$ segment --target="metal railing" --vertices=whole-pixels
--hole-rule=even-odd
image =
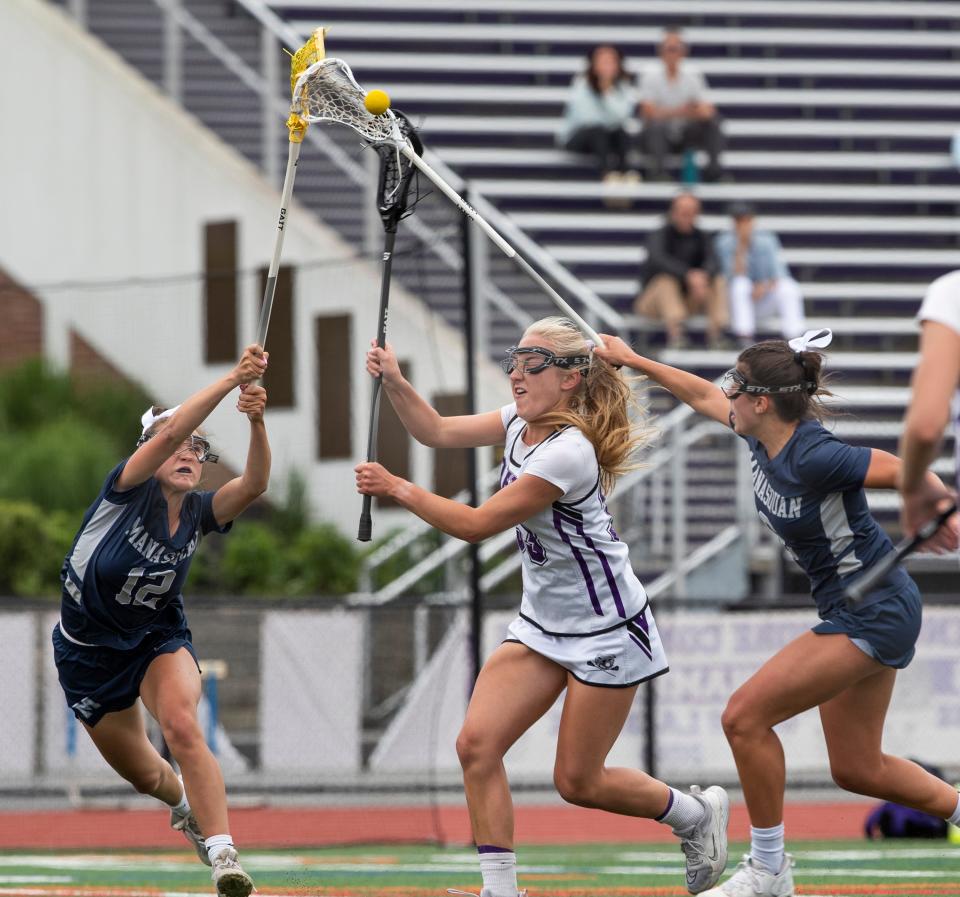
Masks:
[[[734,434],[712,421],[694,420],[695,412],[687,406],[679,406],[657,422],[663,444],[644,459],[643,467],[623,477],[609,503],[625,540],[631,545],[634,567],[662,570],[647,588],[648,594],[687,597],[686,576],[739,539],[746,539],[750,549],[760,536],[752,503],[749,461],[741,446],[735,445],[735,480],[731,519],[716,524],[720,531],[707,537],[693,538],[690,525],[701,514],[698,505],[690,501],[687,486],[691,448],[707,440],[733,444],[740,442]],[[426,554],[398,578],[378,589],[370,588],[351,596],[350,603],[356,606],[381,606],[406,595],[427,577],[465,555],[468,547],[464,542],[446,537],[440,546]],[[520,569],[522,556],[515,549],[515,534],[511,529],[485,540],[480,551],[481,560],[487,568],[480,581],[481,592],[489,593]],[[377,568],[435,530],[423,523],[396,537],[368,558],[363,582],[372,585]],[[465,604],[469,599],[465,576],[458,583],[446,583],[443,595],[435,598],[440,603]],[[485,492],[496,480],[498,469],[486,472],[482,482]]]
[[[224,101],[216,91],[237,91],[230,101],[251,110],[251,127],[259,134],[258,149],[244,149],[270,182],[277,185],[286,151],[283,122],[288,112],[288,81],[282,67],[281,47],[298,47],[305,37],[276,15],[262,0],[235,0],[259,35],[258,64],[252,64],[229,42],[230,28],[217,35],[218,21],[202,22],[200,15],[216,15],[207,8],[192,10],[181,0],[150,0],[163,13],[159,35],[164,51],[160,78],[169,95],[216,130]],[[305,152],[296,194],[372,255],[379,253],[381,226],[375,200],[375,153],[359,159],[359,137],[347,129],[312,126],[305,137],[314,157]],[[644,491],[650,510],[646,554],[666,561],[674,572],[672,590],[681,594],[692,557],[688,521],[690,503],[684,490],[686,451],[716,428],[709,424],[689,428],[690,409],[679,408],[657,423],[667,446],[650,456],[647,468],[622,481],[615,504],[621,508]],[[417,205],[417,214],[404,221],[402,231],[408,240],[406,251],[398,247],[394,272],[437,309],[459,302],[464,266],[459,227],[460,213],[436,193]],[[514,334],[540,312],[552,312],[549,301],[473,227],[469,229],[478,312],[479,345],[489,345],[498,326]],[[426,159],[472,206],[573,303],[596,329],[622,331],[625,319],[482,196],[428,150]],[[356,603],[376,605],[392,601],[422,579],[460,556],[466,547],[453,540],[444,540],[383,589],[372,589],[377,566],[416,543],[414,533],[391,542],[375,555],[365,571],[366,598],[355,596]],[[225,69],[219,81],[207,71],[195,75],[186,62],[198,46]],[[493,587],[517,568],[518,559],[512,554],[484,574],[484,587]],[[513,540],[512,532],[487,541],[480,552],[485,564],[494,560]],[[64,0],[68,9],[84,25],[91,11],[87,0]],[[207,89],[217,102],[201,102]],[[495,471],[484,477],[483,488],[488,488]],[[429,528],[414,530],[421,540]]]

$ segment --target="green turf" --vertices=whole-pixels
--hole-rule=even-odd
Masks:
[[[304,851],[246,850],[241,857],[257,884],[260,897],[297,891],[306,895],[377,897],[439,897],[449,887],[480,891],[475,855],[468,848],[381,845]],[[798,894],[835,895],[865,894],[916,897],[923,895],[960,895],[960,846],[928,841],[846,842],[797,842],[793,847]],[[0,897],[84,894],[88,897],[139,889],[163,893],[210,892],[208,871],[189,855],[181,853],[88,852],[0,853]],[[534,897],[569,894],[597,897],[685,894],[680,852],[672,845],[620,845],[532,846],[520,848],[520,879]],[[732,845],[730,872],[746,845]]]

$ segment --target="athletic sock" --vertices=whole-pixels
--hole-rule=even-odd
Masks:
[[[690,829],[703,818],[705,811],[703,804],[693,796],[682,792],[670,787],[668,801],[666,807],[661,815],[655,818],[656,821],[670,826],[674,833],[679,833]]]
[[[958,803],[952,815],[948,817],[947,822],[955,826],[960,826],[960,793],[958,793]]]
[[[487,890],[495,897],[516,897],[518,892],[516,862],[516,855],[512,850],[491,845],[477,845],[483,884],[483,889]]]
[[[785,849],[784,836],[784,825],[781,821],[779,825],[768,828],[760,828],[750,827],[751,839],[751,847],[750,854],[755,863],[773,874],[777,874],[780,870],[783,863]]]
[[[205,838],[204,843],[208,853],[208,857],[212,864],[218,855],[227,849],[234,847],[234,843],[230,834],[218,834]]]
[[[185,789],[183,785],[182,778],[178,776],[181,785],[182,793],[181,797],[178,803],[171,805],[171,809],[178,815],[182,817],[190,814],[191,810],[187,797]]]

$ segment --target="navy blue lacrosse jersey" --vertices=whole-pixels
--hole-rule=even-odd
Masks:
[[[98,497],[89,508],[62,568],[61,630],[66,638],[76,643],[127,650],[134,648],[150,633],[173,630],[185,624],[181,590],[193,556],[202,536],[212,531],[226,533],[232,525],[218,526],[212,511],[213,492],[191,492],[184,498],[178,527],[172,538],[169,534],[167,504],[155,477],[123,493],[112,489],[125,464],[126,459],[110,472]]]
[[[743,436],[750,448],[755,503],[761,519],[782,541],[788,551],[810,579],[813,597],[821,615],[845,603],[844,590],[858,575],[893,549],[890,540],[869,512],[863,485],[871,459],[871,448],[850,446],[833,435],[816,420],[800,421],[791,438],[776,457],[771,460],[762,444],[753,437]],[[903,567],[897,565],[864,600],[863,605],[897,595],[912,582]]]

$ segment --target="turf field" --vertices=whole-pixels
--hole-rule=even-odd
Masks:
[[[478,892],[479,878],[474,854],[468,849],[394,845],[283,851],[246,851],[242,858],[258,884],[257,897],[276,895],[309,895],[313,897],[441,897],[449,887]],[[187,853],[103,852],[0,852],[0,897],[164,897],[211,892],[207,869]],[[897,895],[960,895],[960,847],[941,842],[913,841],[874,843],[862,841],[803,842],[795,849],[797,894],[807,895]],[[657,845],[591,844],[571,846],[531,846],[521,848],[520,879],[534,897],[632,897],[685,894],[679,850]],[[734,844],[731,853],[731,872],[746,844]]]

